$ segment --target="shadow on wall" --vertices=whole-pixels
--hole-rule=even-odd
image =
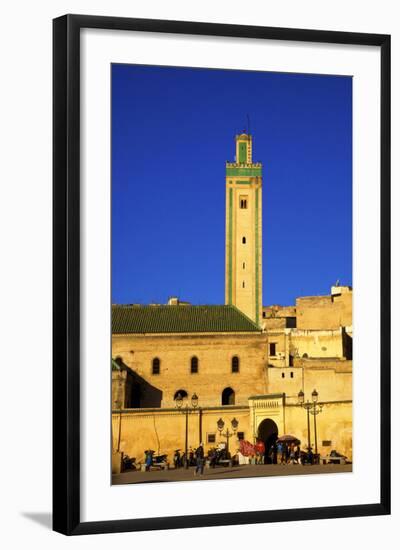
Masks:
[[[352,360],[352,338],[343,328],[343,343],[344,355],[346,359],[351,360]]]
[[[163,392],[151,384],[125,364],[121,357],[116,357],[114,361],[113,371],[118,370],[120,375],[117,379],[113,377],[113,391],[114,389],[114,384],[120,384],[124,381],[123,395],[120,394],[120,390],[117,386],[116,394],[123,404],[124,408],[160,408],[163,396]]]
[[[163,396],[163,392],[151,384],[135,372],[130,371],[131,387],[130,396],[131,394],[130,405],[131,408],[160,408]]]

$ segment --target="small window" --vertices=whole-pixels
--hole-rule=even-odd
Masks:
[[[237,436],[238,440],[244,440],[245,438],[245,432],[237,432]]]
[[[242,237],[242,243],[245,244],[246,244],[246,237]]]
[[[159,375],[160,373],[160,362],[159,358],[154,358],[152,362],[152,374],[155,375]]]
[[[332,445],[332,441],[330,440],[323,440],[322,442],[322,446],[327,447],[327,446],[331,446]]]
[[[232,373],[238,373],[239,371],[239,358],[238,356],[234,356],[232,359],[231,368]]]
[[[276,356],[276,343],[270,343],[269,348],[269,355],[272,356]]]
[[[262,316],[264,318],[266,318],[266,313],[267,312],[263,311]]]
[[[245,288],[245,281],[243,281],[242,284],[242,288]]]
[[[207,443],[215,443],[216,441],[216,434],[214,433],[208,433],[207,436]]]
[[[293,378],[294,378],[294,373],[292,372],[290,372],[290,377]]]
[[[190,371],[192,374],[197,373],[198,373],[198,358],[195,356],[191,358],[191,362]]]
[[[285,378],[285,374],[283,371],[281,374],[282,379],[283,378]]]
[[[240,208],[243,209],[247,209],[247,199],[240,199]]]
[[[243,269],[245,269],[245,263],[244,261],[242,265]]]

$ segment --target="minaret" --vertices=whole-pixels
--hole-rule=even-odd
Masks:
[[[226,162],[226,265],[225,288],[225,303],[234,305],[257,324],[261,325],[262,307],[262,163],[253,163],[252,156],[252,138],[250,134],[243,133],[236,136],[236,157],[234,163]]]

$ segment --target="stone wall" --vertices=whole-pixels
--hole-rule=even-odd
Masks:
[[[342,326],[352,326],[352,291],[348,289],[340,294],[333,294],[326,296],[320,296],[300,297],[296,299],[297,328],[307,330],[312,329],[325,330],[336,329]]]
[[[282,329],[286,328],[287,324],[287,318],[273,317],[271,318],[266,318],[262,320],[262,326],[264,330]]]
[[[323,455],[328,455],[333,449],[344,455],[350,460],[352,460],[353,451],[352,446],[352,402],[343,400],[339,402],[323,403],[322,412],[316,416],[317,430],[317,442],[318,452]],[[296,405],[286,404],[285,411],[286,432],[296,435],[301,441],[304,448],[307,446],[307,414],[306,410]],[[315,449],[314,434],[314,417],[310,414],[310,437],[313,450]]]
[[[284,392],[289,399],[292,399],[292,403],[297,401],[297,397],[300,390],[304,391],[306,398],[311,400],[311,392],[315,389],[318,391],[320,400],[331,401],[352,400],[352,371],[351,362],[343,361],[316,361],[310,366],[276,367],[268,368],[268,393]]]
[[[158,410],[145,409],[114,412],[112,418],[113,449],[118,449],[119,425],[121,421],[120,450],[139,461],[144,462],[144,451],[151,448],[158,454],[168,454],[168,460],[172,462],[175,449],[185,450],[185,430],[186,416],[184,411],[179,411],[175,408]],[[229,438],[229,449],[232,454],[236,453],[239,447],[238,434],[242,433],[245,439],[253,441],[253,435],[250,431],[249,407],[231,407],[227,406],[191,411],[188,415],[188,449],[195,449],[202,441],[206,452],[219,443],[227,441],[226,437],[222,436],[217,429],[217,422],[221,417],[225,424],[223,432],[228,428],[232,433],[231,421],[235,418],[239,422],[236,435]],[[208,435],[215,435],[215,443],[208,443]]]
[[[317,359],[324,358],[331,358],[340,359],[352,357],[352,337],[342,328],[334,330],[309,330],[291,329],[275,327],[268,329],[268,364],[271,366],[289,366],[293,364],[301,358],[313,358]],[[271,319],[271,321],[282,321],[278,319]]]
[[[195,449],[202,440],[206,452],[219,443],[228,441],[217,429],[217,422],[221,417],[225,423],[223,433],[227,428],[232,432],[231,421],[235,418],[239,422],[237,433],[229,438],[229,450],[234,456],[239,448],[239,432],[247,440],[254,442],[253,425],[254,410],[259,415],[257,425],[264,419],[272,418],[277,425],[279,435],[286,433],[294,435],[300,439],[303,448],[307,447],[307,413],[303,408],[287,399],[285,404],[281,405],[279,409],[263,410],[257,407],[257,400],[252,401],[252,407],[217,407],[200,411],[191,412],[188,416],[188,449]],[[151,448],[158,454],[167,454],[171,464],[175,449],[185,450],[185,414],[174,409],[153,410],[139,409],[114,412],[112,416],[112,433],[113,449],[118,449],[140,462],[144,462],[144,451]],[[318,451],[323,454],[327,454],[334,449],[352,459],[352,405],[350,401],[343,400],[339,402],[323,402],[322,412],[317,416],[317,439]],[[310,438],[314,448],[314,420],[311,415]],[[208,443],[208,435],[215,435],[215,443]],[[262,396],[258,399],[263,402]]]
[[[288,306],[273,305],[269,306],[263,306],[263,318],[285,318],[296,317],[296,306]]]
[[[343,335],[342,329],[330,330],[302,330],[298,328],[292,330],[290,333],[290,344],[295,356],[299,357],[332,358],[340,358],[344,356]]]
[[[195,392],[199,398],[199,404],[204,407],[222,405],[222,391],[229,386],[235,393],[235,405],[247,405],[248,395],[265,393],[267,389],[267,372],[265,368],[267,359],[267,335],[259,333],[253,334],[213,334],[186,335],[178,334],[156,335],[112,335],[112,351],[114,359],[119,357],[125,366],[131,369],[135,386],[140,392],[140,407],[175,407],[174,395],[180,390],[184,390],[190,398]],[[198,357],[198,373],[192,375],[190,367],[192,356]],[[160,361],[160,374],[152,374],[152,361],[156,356]],[[232,359],[235,356],[239,357],[239,372],[232,373]]]

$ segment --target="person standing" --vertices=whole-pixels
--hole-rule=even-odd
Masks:
[[[209,456],[210,462],[210,466],[211,468],[215,468],[216,467],[217,453],[215,448],[213,447],[210,451]]]
[[[293,442],[290,444],[289,457],[289,463],[291,464],[295,464],[295,446]]]
[[[203,443],[200,443],[200,445],[196,450],[196,468],[194,474],[195,475],[197,475],[197,473],[200,473],[200,475],[203,475],[204,469],[204,452]]]
[[[296,464],[300,464],[301,463],[300,458],[300,445],[298,444],[296,444],[295,449],[295,462]]]
[[[145,453],[145,461],[146,471],[150,471],[150,469],[152,465],[153,459],[151,450],[146,450]]]
[[[181,466],[180,465],[181,458],[179,450],[176,450],[174,456],[174,463],[175,469],[177,469]]]
[[[285,463],[288,464],[289,464],[290,460],[290,445],[289,443],[285,443],[284,453],[285,455]]]
[[[255,446],[256,456],[256,464],[263,464],[264,462],[265,446],[263,441],[259,440],[257,440],[257,442]]]
[[[283,462],[283,446],[282,442],[278,441],[277,444],[277,463],[282,464]]]

